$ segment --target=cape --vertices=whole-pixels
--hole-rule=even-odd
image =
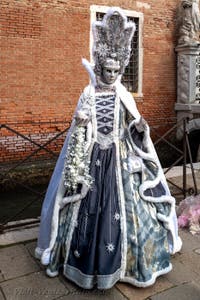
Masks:
[[[148,218],[149,213],[156,224],[161,224],[162,229],[167,232],[167,241],[169,249],[169,253],[173,254],[181,249],[182,242],[178,235],[177,219],[175,209],[175,200],[171,195],[162,169],[151,139],[149,127],[146,123],[141,129],[141,116],[137,109],[135,102],[132,96],[119,81],[115,85],[116,94],[114,111],[113,132],[112,136],[114,148],[116,160],[114,166],[116,178],[115,188],[117,192],[120,213],[115,216],[120,218],[120,265],[117,270],[107,277],[106,282],[104,277],[99,278],[99,288],[109,288],[118,280],[125,281],[140,287],[145,287],[154,283],[157,276],[166,273],[171,269],[171,265],[164,267],[153,272],[144,279],[139,274],[137,278],[132,275],[129,266],[129,251],[133,245],[133,229],[132,220],[129,216],[129,210],[134,197],[145,203],[145,207],[150,207],[149,212],[140,217],[143,223],[142,227],[155,226],[153,225],[148,225],[148,220],[144,226],[144,218]],[[81,209],[81,203],[91,191],[85,182],[83,177],[80,181],[81,187],[77,193],[66,196],[63,190],[63,175],[66,159],[69,154],[69,147],[73,134],[77,128],[77,124],[75,118],[77,112],[82,111],[86,112],[90,119],[86,126],[85,143],[88,152],[89,160],[93,161],[93,151],[102,151],[94,149],[98,143],[97,126],[95,102],[95,89],[94,85],[90,84],[84,90],[79,100],[75,114],[49,184],[44,201],[42,209],[38,241],[37,247],[35,252],[36,257],[40,258],[43,264],[48,265],[55,251],[61,226],[62,212],[66,209],[68,217],[67,222],[69,223],[66,235],[65,246],[65,264],[66,266],[65,275],[84,288],[92,288],[94,284],[95,279],[87,276],[81,275],[83,272],[69,265],[67,261],[70,257],[70,253],[74,237],[73,237]],[[54,276],[59,272],[55,269],[48,268],[47,272],[49,276]],[[124,156],[122,154],[123,142],[128,145],[129,151],[126,150]],[[132,179],[136,187],[131,189]],[[142,243],[146,243],[146,237],[144,237]],[[107,248],[111,253],[114,248]],[[100,142],[103,148],[103,137]],[[109,95],[102,93],[105,98]],[[121,119],[126,120],[125,124]],[[129,116],[124,119],[124,115]],[[105,148],[107,143],[105,138]],[[76,253],[78,258],[79,253]]]

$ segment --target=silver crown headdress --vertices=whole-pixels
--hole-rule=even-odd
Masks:
[[[93,57],[95,64],[95,73],[100,75],[102,66],[106,61],[108,59],[112,59],[119,62],[120,66],[120,73],[122,74],[125,68],[128,64],[131,50],[131,42],[133,35],[135,31],[135,23],[131,22],[128,22],[126,17],[123,12],[120,8],[112,7],[108,11],[104,16],[103,20],[94,22],[93,27],[94,44],[93,47]]]

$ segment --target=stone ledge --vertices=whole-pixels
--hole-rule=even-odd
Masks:
[[[4,247],[10,245],[33,240],[37,239],[38,235],[39,225],[38,223],[30,225],[24,225],[22,224],[26,221],[38,221],[38,219],[29,219],[27,220],[19,221],[8,223],[8,227],[10,225],[16,225],[14,224],[20,225],[20,221],[21,222],[21,226],[14,229],[10,229],[6,231],[2,234],[0,234],[0,247]]]
[[[176,103],[175,106],[175,110],[178,111],[186,111],[186,112],[188,111],[190,113],[200,113],[200,104],[196,103],[198,104],[192,103],[186,104],[180,103]]]

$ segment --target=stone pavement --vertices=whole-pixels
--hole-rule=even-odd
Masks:
[[[45,275],[45,270],[34,257],[34,249],[37,241],[24,242],[0,248],[0,300],[41,300],[45,299],[52,300],[84,300],[88,299],[93,300],[99,299],[106,300],[126,300],[124,299],[137,300],[200,300],[200,236],[192,236],[189,232],[181,230],[180,235],[183,241],[183,247],[181,252],[172,257],[173,270],[168,274],[157,279],[157,282],[151,287],[143,289],[134,287],[128,284],[122,283],[118,283],[112,289],[105,291],[93,290],[89,291],[81,289],[76,286],[61,275],[55,278],[50,278]]]

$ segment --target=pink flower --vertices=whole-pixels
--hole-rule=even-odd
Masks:
[[[190,221],[194,223],[198,223],[200,219],[200,205],[193,205],[192,207],[191,205],[190,212]]]
[[[178,226],[181,227],[187,227],[189,224],[189,220],[188,216],[184,215],[182,215],[178,217]]]

